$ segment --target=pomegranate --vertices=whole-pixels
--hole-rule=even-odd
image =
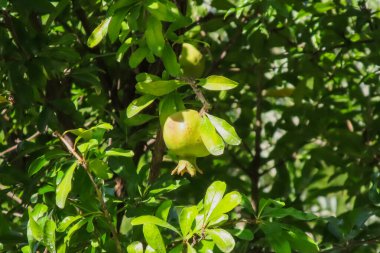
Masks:
[[[198,167],[196,163],[196,158],[206,156],[210,154],[206,148],[200,136],[200,127],[201,117],[197,111],[188,109],[170,115],[165,121],[163,129],[163,138],[167,148],[179,157],[179,162],[176,168],[171,172],[174,174],[184,175],[186,172],[193,176],[198,172],[203,173]]]

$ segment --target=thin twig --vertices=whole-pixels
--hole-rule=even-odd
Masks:
[[[17,149],[18,144],[16,144],[11,147],[5,150],[0,153],[0,157],[2,157],[6,155],[8,153],[13,151]],[[41,134],[38,130],[37,132],[32,135],[33,136],[28,137],[25,141],[30,141],[34,139],[40,135]]]
[[[118,253],[122,253],[122,250],[117,231],[113,224],[111,215],[110,214],[104,201],[102,192],[96,183],[94,178],[91,173],[88,167],[88,165],[86,161],[74,148],[64,136],[57,132],[54,134],[58,137],[68,150],[78,161],[82,166],[88,175],[91,182],[95,190],[97,197],[98,201],[100,202],[102,211],[110,229],[116,244],[116,249]]]
[[[22,200],[18,197],[15,195],[16,194],[10,191],[9,190],[6,194],[7,196],[16,202],[21,205],[22,204]],[[5,190],[7,189],[6,186],[5,186],[1,184],[0,185],[0,190]]]
[[[212,107],[211,105],[204,96],[202,92],[197,86],[197,85],[194,80],[187,80],[187,81],[190,85],[194,92],[198,100],[202,103],[203,107],[201,108],[200,113],[202,115],[208,112]]]

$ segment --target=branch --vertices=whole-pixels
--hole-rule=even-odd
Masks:
[[[165,149],[162,130],[158,128],[156,136],[156,140],[154,144],[154,148],[152,154],[152,160],[150,169],[149,178],[150,183],[152,183],[156,180],[159,175],[160,166],[162,162]]]
[[[15,194],[15,193],[8,191],[6,194],[7,196],[16,202],[21,205],[22,204],[22,200],[18,197]],[[0,184],[0,190],[5,190],[7,189],[4,185]]]
[[[113,236],[116,245],[116,249],[118,253],[122,253],[122,250],[120,242],[118,236],[118,234],[112,222],[112,218],[108,210],[105,202],[104,201],[102,192],[96,183],[94,178],[91,173],[88,167],[88,165],[86,161],[74,148],[71,143],[71,140],[68,140],[68,137],[64,136],[57,132],[55,132],[55,134],[61,141],[65,146],[70,153],[75,157],[82,166],[88,175],[91,182],[95,190],[97,197],[98,201],[100,202],[102,211],[105,218]]]
[[[6,155],[8,153],[13,151],[17,149],[18,144],[16,144],[11,147],[5,150],[0,153],[0,157],[2,157]],[[37,132],[32,135],[33,136],[28,137],[25,141],[30,141],[34,139],[40,135],[41,134],[38,130]]]
[[[204,96],[202,92],[198,87],[193,79],[187,79],[186,81],[189,83],[195,94],[197,98],[203,105],[203,106],[200,111],[200,114],[203,115],[203,114],[208,112],[212,107],[211,105]]]

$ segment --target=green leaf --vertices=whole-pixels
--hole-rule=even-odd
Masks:
[[[66,243],[70,241],[73,234],[78,230],[85,224],[87,223],[87,220],[85,219],[83,219],[81,220],[71,227],[67,233],[64,239],[65,244]]]
[[[148,94],[156,96],[162,96],[167,94],[171,92],[184,85],[185,83],[181,82],[177,80],[162,80],[158,81],[154,81],[146,83],[147,82],[141,82],[137,83],[136,88],[137,91],[144,94]]]
[[[208,188],[205,195],[204,202],[204,211],[206,215],[206,221],[208,221],[208,219],[211,215],[214,210],[221,200],[223,196],[226,189],[226,185],[224,182],[218,181],[214,181]]]
[[[157,217],[149,215],[143,215],[145,216],[140,216],[132,220],[131,223],[133,226],[140,225],[148,224],[152,224],[166,228],[171,230],[177,233],[178,234],[180,234],[178,230],[174,227],[165,221]]]
[[[183,110],[182,105],[181,107],[181,102],[183,103],[180,96],[177,92],[172,92],[167,95],[162,99],[161,100],[159,104],[159,117],[161,126],[163,126],[167,118],[168,117],[175,112]]]
[[[166,253],[166,250],[165,245],[160,232],[156,225],[152,224],[144,224],[143,227],[143,233],[146,240],[149,245],[158,253]]]
[[[206,234],[210,235],[212,239],[218,248],[223,252],[230,252],[234,249],[235,245],[235,242],[233,238],[230,233],[223,229],[206,229]]]
[[[147,0],[146,2],[145,0],[146,8],[147,10],[158,19],[162,21],[166,21],[171,22],[175,21],[180,15],[177,7],[173,2],[169,1],[168,1]]]
[[[161,204],[158,208],[155,215],[156,216],[161,219],[165,221],[166,221],[170,210],[172,205],[172,201],[170,200],[165,200],[165,201],[161,203]]]
[[[126,150],[119,148],[113,148],[109,150],[108,149],[105,153],[105,156],[115,156],[128,157],[132,157],[134,156],[134,152],[131,150]]]
[[[220,91],[229,90],[234,88],[238,86],[238,83],[232,80],[222,76],[221,76],[212,75],[204,79],[201,79],[199,85],[203,88],[208,89],[206,90]]]
[[[149,245],[147,245],[145,252],[146,253],[158,253]]]
[[[49,164],[49,162],[45,157],[45,155],[43,155],[34,160],[30,165],[28,169],[28,174],[31,176],[35,174],[39,171],[44,167]]]
[[[143,244],[141,242],[137,241],[135,241],[128,245],[127,250],[128,253],[143,253]]]
[[[70,168],[66,171],[65,175],[60,183],[56,189],[56,204],[59,208],[63,209],[65,206],[66,199],[68,195],[71,190],[72,184],[72,180],[73,174],[77,165],[78,165],[76,161],[69,167]]]
[[[162,25],[160,21],[153,16],[149,16],[147,20],[147,25],[145,31],[145,36],[147,45],[150,50],[156,55],[160,57],[161,57],[165,46],[165,40],[162,33]]]
[[[229,232],[234,236],[242,240],[251,241],[254,239],[254,235],[252,231],[249,229],[229,229],[228,232]],[[301,251],[304,252],[309,252],[307,251]]]
[[[226,121],[222,119],[209,114],[207,114],[207,116],[210,120],[213,126],[214,126],[225,142],[231,145],[238,145],[242,142],[240,138],[237,134],[233,126],[232,126]]]
[[[113,128],[114,127],[110,124],[108,123],[101,123],[93,127],[91,127],[91,130],[98,129],[112,130]]]
[[[82,218],[82,217],[78,215],[79,216],[68,216],[63,219],[60,223],[57,229],[57,232],[64,232],[72,223],[81,218]]]
[[[222,215],[212,217],[209,219],[209,223],[208,223],[207,227],[219,226],[223,224],[227,221],[228,221],[228,217],[229,218],[227,214],[220,214]]]
[[[55,252],[56,250],[55,244],[56,238],[55,234],[56,226],[55,222],[53,220],[49,219],[50,220],[47,220],[44,227],[43,236],[43,241],[45,245],[46,245],[50,252]]]
[[[292,208],[274,208],[268,207],[262,212],[262,216],[260,217],[265,217],[282,218],[288,216],[290,216],[296,219],[301,220],[312,220],[317,218],[317,216],[313,214],[309,213],[306,213],[296,209]]]
[[[32,237],[36,240],[39,241],[43,240],[43,230],[37,222],[35,221],[31,212],[31,209],[28,209],[29,215],[28,228],[30,229]]]
[[[294,249],[298,251],[298,252],[302,252],[315,253],[320,252],[317,243],[308,236],[301,230],[296,228],[287,226],[289,230],[286,234],[287,235],[286,237],[290,244],[292,249]]]
[[[109,168],[107,164],[103,161],[99,159],[94,159],[89,162],[89,169],[93,172],[94,172],[96,176],[102,179],[110,179],[112,176],[111,172],[110,174],[109,172]]]
[[[190,207],[186,207],[181,210],[179,217],[179,223],[180,227],[183,237],[186,237],[189,233],[191,230],[192,225],[198,213],[197,207],[196,206],[192,206]]]
[[[116,53],[116,60],[117,62],[121,62],[122,59],[127,50],[129,49],[132,44],[133,40],[131,36],[130,38],[126,39],[124,42],[119,48]],[[143,57],[142,57],[141,61],[142,61],[145,56]]]
[[[187,253],[197,253],[197,252],[188,242],[187,245]]]
[[[169,253],[182,253],[183,251],[183,244],[180,244],[178,245],[174,248],[169,251]]]
[[[177,57],[170,44],[166,43],[162,54],[162,60],[166,70],[171,76],[175,77],[179,76],[180,72],[180,66],[177,60]]]
[[[132,53],[129,59],[129,65],[131,68],[135,68],[142,62],[149,52],[149,50],[148,48],[144,46],[145,47],[140,47],[135,51]]]
[[[291,248],[289,243],[284,232],[279,224],[277,223],[271,222],[273,223],[264,223],[260,225],[260,227],[263,231],[269,244],[276,253],[291,253]]]
[[[144,95],[134,100],[128,105],[127,110],[127,117],[130,118],[134,116],[147,107],[151,104],[153,103],[156,98],[155,96],[149,95]]]
[[[200,130],[200,134],[203,142],[205,146],[210,153],[215,156],[218,156],[223,154],[225,145],[222,138],[218,135],[215,129],[215,128],[207,117],[203,116],[201,120]]]
[[[119,10],[118,10],[112,15],[108,28],[108,36],[111,42],[114,43],[117,39],[119,36],[121,25],[127,14],[128,14],[129,8],[124,8]]]
[[[106,18],[108,19],[103,20],[100,25],[97,26],[99,27],[96,27],[88,39],[87,42],[88,47],[92,48],[99,44],[104,37],[107,33],[108,26],[110,22],[111,18]]]
[[[241,203],[242,198],[239,192],[235,191],[234,191],[225,195],[223,198],[216,207],[213,212],[210,218],[211,220],[213,217],[217,217],[228,212],[232,210]]]

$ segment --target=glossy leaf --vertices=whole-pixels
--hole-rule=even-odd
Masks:
[[[166,70],[171,76],[175,77],[179,76],[180,72],[180,66],[177,60],[177,57],[170,44],[166,43],[162,54],[162,60]]]
[[[183,85],[184,85],[184,83],[176,80],[163,80],[161,81],[154,81],[146,83],[139,82],[136,86],[136,90],[140,92],[140,93],[152,95],[157,96],[162,96],[167,94],[175,90]]]
[[[155,96],[149,95],[144,95],[134,100],[128,105],[127,110],[127,117],[130,118],[134,116],[147,107],[151,104],[153,103],[156,98]]]
[[[108,36],[111,42],[113,43],[118,39],[121,27],[121,24],[122,22],[125,18],[129,10],[128,8],[124,8],[117,11],[112,15],[108,28]]]
[[[219,76],[213,75],[201,80],[199,84],[202,88],[209,90],[218,91],[229,90],[234,88],[237,87],[238,83],[232,80],[222,76]]]
[[[158,253],[166,253],[166,250],[164,242],[160,232],[156,225],[152,224],[144,224],[143,227],[143,232],[145,239],[149,245],[150,246]]]
[[[133,226],[146,224],[152,224],[166,228],[171,230],[179,234],[180,234],[178,230],[167,222],[157,217],[149,215],[144,215],[133,219],[131,222],[131,223]]]
[[[165,41],[162,32],[162,25],[160,21],[153,16],[149,16],[147,20],[147,27],[146,25],[145,35],[148,48],[156,55],[160,57],[161,57],[165,46]]]
[[[239,192],[235,191],[234,191],[225,195],[223,198],[215,208],[210,218],[217,217],[222,214],[224,214],[232,210],[241,203],[242,198]]]
[[[87,45],[91,48],[92,48],[98,45],[102,40],[107,33],[108,26],[110,22],[111,18],[106,18],[108,19],[103,20],[94,30],[90,36],[87,41]]]
[[[232,126],[226,121],[222,119],[209,114],[207,114],[207,116],[212,124],[214,126],[225,142],[231,145],[238,145],[242,142],[240,138],[237,134],[233,126]]]
[[[206,234],[210,235],[210,236],[215,243],[218,248],[223,252],[232,252],[235,246],[235,241],[231,235],[231,234],[226,231],[227,230],[219,229],[207,229],[206,232]]]
[[[206,214],[206,219],[207,221],[216,207],[222,199],[223,196],[226,189],[226,185],[224,182],[218,181],[214,181],[208,188],[205,195],[204,200],[204,211],[207,215]]]
[[[79,216],[66,216],[60,223],[57,229],[57,232],[64,232],[71,224],[79,219],[83,218],[82,217],[78,215]]]
[[[164,2],[153,0],[149,0],[145,2],[147,10],[159,20],[172,22],[176,20],[179,16],[179,11],[175,4],[173,2],[167,1],[162,1]]]
[[[55,244],[56,242],[56,238],[55,234],[56,226],[55,222],[52,220],[50,219],[46,221],[43,232],[43,241],[45,245],[46,245],[50,252],[55,252],[56,248]]]
[[[108,149],[105,153],[105,156],[115,156],[128,157],[132,157],[134,156],[134,152],[131,150],[127,150],[119,148],[113,148],[109,150]]]
[[[170,200],[166,200],[162,202],[162,203],[158,208],[156,212],[156,216],[161,219],[165,221],[167,220],[172,204],[172,201]]]
[[[179,223],[182,234],[184,237],[188,235],[188,234],[191,230],[192,225],[198,213],[197,207],[196,206],[192,206],[190,207],[186,207],[182,209],[179,215]]]
[[[123,43],[119,48],[116,53],[116,60],[117,62],[121,62],[125,54],[131,46],[133,43],[133,41],[131,37],[127,39],[123,42]],[[133,64],[138,64],[135,62],[133,62]],[[145,56],[140,60],[142,61]],[[135,57],[137,57],[136,55]],[[136,60],[138,60],[137,58]]]
[[[143,250],[143,244],[141,242],[135,241],[128,245],[127,250],[128,253],[141,253],[145,252]]]
[[[200,133],[203,142],[205,146],[210,153],[215,156],[218,156],[223,154],[225,145],[224,144],[223,140],[216,131],[214,126],[213,126],[208,118],[204,116],[201,120]]]
[[[71,190],[72,184],[72,180],[73,174],[77,166],[77,162],[74,162],[69,168],[66,172],[62,180],[56,189],[56,204],[59,208],[63,209],[65,206],[66,201],[67,197]]]

